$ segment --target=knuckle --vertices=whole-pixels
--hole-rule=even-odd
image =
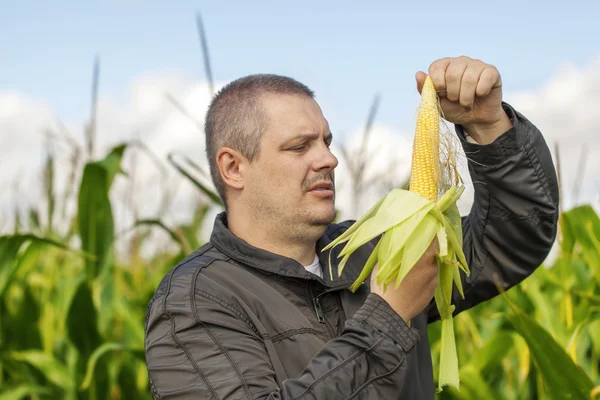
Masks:
[[[432,64],[429,68],[428,72],[432,79],[437,77],[437,76],[441,70],[440,66],[438,65]]]
[[[479,78],[479,74],[475,72],[466,71],[463,76],[462,81],[463,86],[469,87],[474,87],[476,84]]]
[[[487,74],[487,78],[491,80],[494,80],[498,75],[499,77],[499,72],[497,68],[495,66],[491,65],[487,65],[484,70]]]
[[[469,108],[471,105],[471,97],[469,97],[461,96],[460,101],[459,100],[460,105],[466,108]]]
[[[455,67],[448,70],[446,74],[446,79],[450,81],[455,81],[459,79],[460,77],[460,70]]]

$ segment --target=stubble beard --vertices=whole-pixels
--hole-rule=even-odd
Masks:
[[[316,210],[310,207],[301,207],[292,211],[279,203],[264,201],[259,202],[257,211],[261,218],[271,222],[267,225],[281,236],[287,237],[291,240],[305,242],[313,242],[319,239],[325,231],[328,225],[335,220],[337,212],[335,209],[335,193],[332,199],[328,200],[324,199],[320,201],[333,201],[332,210],[326,211],[321,207],[316,207]]]
[[[265,226],[270,226],[273,231],[280,236],[287,237],[294,241],[313,242],[319,239],[325,231],[328,225],[335,221],[337,214],[335,207],[335,183],[333,178],[330,173],[325,175],[321,175],[306,181],[302,185],[302,194],[307,196],[309,188],[319,181],[327,180],[331,182],[333,186],[333,198],[329,199],[320,199],[317,201],[327,202],[331,202],[332,209],[326,211],[321,203],[314,208],[307,206],[302,206],[292,210],[262,193],[254,204],[255,216],[270,222]]]

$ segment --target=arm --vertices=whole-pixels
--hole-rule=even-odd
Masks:
[[[241,310],[232,305],[196,293],[196,313],[185,309],[180,302],[154,301],[149,310],[146,337],[146,357],[154,399],[337,399],[358,398],[394,398],[403,386],[407,373],[407,354],[421,337],[418,331],[407,326],[378,296],[371,294],[356,315],[347,322],[342,336],[328,342],[298,377],[286,380],[278,387],[268,352],[272,344],[262,339],[240,314]]]
[[[548,254],[556,237],[558,214],[558,183],[550,152],[540,132],[533,124],[507,104],[502,106],[514,125],[490,144],[483,145],[467,142],[462,126],[456,125],[457,132],[469,161],[469,171],[472,178],[475,193],[473,206],[469,215],[463,218],[463,232],[465,256],[472,272],[468,279],[461,270],[465,299],[454,289],[453,302],[456,306],[455,315],[497,295],[496,278],[504,291],[519,283],[533,272],[541,264]],[[428,311],[430,323],[440,318],[433,301]]]

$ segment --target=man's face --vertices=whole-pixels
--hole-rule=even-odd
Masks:
[[[334,169],[338,163],[337,158],[330,152],[329,147],[332,138],[328,123],[316,102],[309,97],[288,95],[263,96],[262,104],[267,116],[266,129],[261,139],[260,156],[249,166],[244,185],[249,206],[253,210],[276,225],[282,224],[286,231],[304,238],[308,236],[317,238],[325,226],[335,219],[335,200]]]

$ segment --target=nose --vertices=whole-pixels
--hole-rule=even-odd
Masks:
[[[338,164],[338,160],[336,156],[332,152],[330,148],[323,144],[318,153],[316,159],[314,163],[314,167],[316,171],[328,170],[332,170],[336,168]]]

